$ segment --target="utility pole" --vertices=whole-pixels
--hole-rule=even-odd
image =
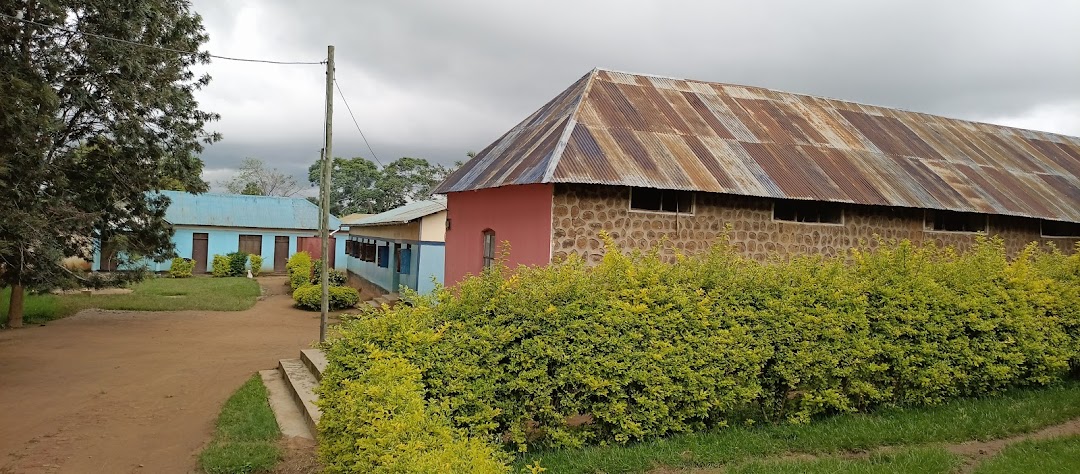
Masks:
[[[333,94],[335,69],[334,56],[335,49],[334,45],[329,45],[326,76],[325,131],[325,145],[322,155],[321,199],[320,203],[321,217],[320,221],[321,235],[321,297],[320,342],[324,342],[326,338],[327,325],[329,306],[329,261],[331,254],[334,250],[329,247],[329,217],[332,161],[332,136]]]

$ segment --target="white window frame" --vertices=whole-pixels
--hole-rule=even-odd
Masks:
[[[933,229],[933,223],[928,221],[928,215],[932,212],[944,212],[967,213],[971,213],[964,211],[955,211],[933,210],[924,210],[924,224],[923,228],[924,232],[955,234],[978,235],[989,235],[990,225],[990,214],[984,214],[985,220],[984,229],[980,231],[963,231],[943,230]]]

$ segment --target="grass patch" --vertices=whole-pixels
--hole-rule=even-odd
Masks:
[[[29,324],[40,323],[69,316],[87,308],[142,311],[200,310],[215,311],[239,311],[252,307],[260,293],[258,282],[247,278],[188,278],[184,279],[162,278],[152,278],[131,286],[133,292],[129,294],[97,295],[70,294],[64,295],[26,293],[24,300],[24,323]],[[0,323],[6,323],[10,296],[10,288],[0,289]]]
[[[992,397],[955,400],[938,406],[918,409],[885,409],[869,414],[842,415],[814,421],[807,425],[766,425],[754,427],[736,427],[709,432],[680,435],[658,440],[618,446],[605,446],[531,453],[521,456],[515,466],[520,467],[538,461],[551,472],[568,473],[616,473],[645,472],[659,465],[675,467],[716,466],[761,457],[791,452],[810,453],[826,453],[847,450],[863,450],[881,446],[996,439],[1060,423],[1080,416],[1080,382],[1070,382],[1055,387],[1019,390]]]
[[[1080,436],[1071,436],[1056,439],[1037,441],[1024,441],[1008,447],[996,456],[984,462],[975,472],[979,474],[1020,473],[1038,473],[1042,474],[1063,473],[1075,473],[1080,472]]]
[[[949,473],[961,464],[961,460],[956,456],[939,447],[924,447],[907,449],[889,453],[873,454],[864,459],[829,457],[812,460],[787,461],[777,460],[756,461],[736,466],[725,468],[723,472],[733,474],[830,474],[839,473],[862,474],[880,474],[905,473],[918,474]]]
[[[276,420],[267,400],[267,391],[258,374],[255,374],[227,400],[218,418],[216,432],[210,444],[199,456],[200,467],[208,473],[244,473],[270,470],[282,456],[277,444],[280,433]]]

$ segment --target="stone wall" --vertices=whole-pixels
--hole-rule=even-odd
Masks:
[[[879,242],[875,236],[887,239],[906,239],[919,243],[929,241],[965,250],[982,234],[932,231],[925,231],[923,210],[874,206],[845,205],[843,224],[799,223],[773,220],[771,199],[708,193],[696,193],[695,211],[692,215],[629,210],[629,188],[594,185],[556,185],[553,196],[552,255],[557,262],[573,252],[595,264],[604,253],[598,233],[606,229],[624,251],[651,249],[667,239],[661,254],[672,257],[676,252],[691,254],[705,250],[725,234],[739,251],[754,259],[764,260],[770,257],[810,253],[832,256],[845,253],[851,247],[874,248]],[[1079,239],[1061,238],[1040,238],[1039,220],[1018,217],[990,216],[989,234],[1004,237],[1009,254],[1014,254],[1031,241],[1052,242],[1064,250],[1071,250]]]

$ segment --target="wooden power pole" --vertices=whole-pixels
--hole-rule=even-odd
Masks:
[[[336,249],[331,249],[329,243],[329,218],[332,159],[333,161],[332,143],[333,91],[334,87],[335,69],[334,55],[335,47],[329,44],[326,77],[325,132],[325,145],[322,160],[321,198],[320,202],[321,254],[321,297],[320,342],[325,341],[326,336],[329,305],[329,262],[331,254]]]

